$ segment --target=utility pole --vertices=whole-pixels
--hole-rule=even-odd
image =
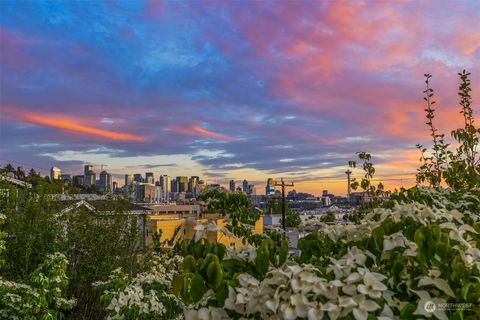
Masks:
[[[275,186],[281,186],[282,188],[282,227],[285,232],[286,229],[285,221],[286,219],[286,204],[285,187],[292,187],[294,186],[293,182],[291,183],[286,183],[282,177],[280,183],[276,182],[275,181]]]

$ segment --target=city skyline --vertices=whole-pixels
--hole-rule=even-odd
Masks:
[[[51,5],[45,2],[4,2],[0,3],[0,125],[1,164],[26,163],[47,175],[51,165],[76,175],[82,173],[82,164],[90,162],[98,168],[103,164],[118,182],[125,173],[151,172],[173,176],[201,176],[226,186],[233,177],[239,186],[243,179],[254,182],[283,177],[296,183],[295,190],[319,195],[324,188],[336,194],[345,194],[345,171],[358,150],[371,152],[378,176],[389,189],[413,184],[419,156],[415,145],[429,140],[423,114],[423,73],[433,73],[432,84],[436,94],[438,127],[446,135],[461,122],[456,94],[457,84],[456,73],[465,68],[472,72],[473,101],[479,101],[480,71],[480,3],[466,1],[438,2],[433,6],[427,1],[383,3],[341,1],[319,2],[205,2],[92,2],[86,7],[67,2]],[[361,171],[353,170],[352,177],[359,177]]]
[[[81,182],[76,181],[81,185],[86,186],[102,183],[102,173],[110,175],[111,183],[116,183],[118,187],[123,187],[127,185],[127,179],[131,182],[135,181],[144,184],[158,185],[163,186],[162,179],[167,178],[167,181],[173,182],[174,178],[186,178],[190,181],[191,178],[195,178],[205,186],[212,185],[220,185],[226,190],[232,192],[232,182],[234,182],[234,192],[239,190],[244,192],[252,187],[257,191],[253,191],[257,195],[268,195],[264,187],[270,185],[270,181],[273,181],[270,192],[272,194],[280,189],[275,188],[274,184],[279,181],[284,177],[274,178],[269,177],[265,180],[249,180],[242,178],[237,179],[225,178],[218,178],[204,179],[196,175],[189,176],[184,174],[176,175],[171,175],[167,172],[138,171],[119,174],[113,174],[104,168],[109,165],[97,165],[90,163],[83,164],[81,169],[67,172],[63,171],[60,167],[53,166],[49,169],[36,167],[29,168],[27,163],[20,162],[16,162],[25,172],[31,169],[35,170],[42,175],[50,177],[51,180],[60,180],[71,183],[74,178],[81,178]],[[340,184],[340,190],[335,193],[339,196],[347,196],[351,191],[349,187],[350,181],[348,177],[344,175],[343,178],[340,176],[322,177],[322,181],[332,181],[332,179]],[[303,192],[312,194],[319,197],[327,191],[331,191],[320,185],[320,189],[315,189],[311,192],[298,187],[298,184],[302,185],[306,181],[292,181],[296,185],[290,187],[289,191]],[[149,176],[153,179],[151,181],[147,180]],[[51,174],[45,174],[45,169]],[[85,178],[91,175],[91,179]],[[373,179],[376,182],[381,180]],[[359,189],[353,191],[363,191]],[[68,176],[68,180],[64,179]],[[167,182],[167,186],[171,185]],[[6,163],[11,165],[13,163]],[[91,181],[86,183],[85,181]],[[385,181],[380,182],[385,183]]]

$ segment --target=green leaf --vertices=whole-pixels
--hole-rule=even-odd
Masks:
[[[200,272],[204,275],[207,270],[207,268],[212,262],[217,261],[217,262],[219,261],[218,257],[214,254],[210,253],[208,253],[202,263],[200,267]]]
[[[278,256],[279,256],[278,266],[276,267],[280,267],[286,262],[288,255],[289,247],[288,242],[287,240],[282,240],[281,246],[279,250]]]
[[[408,303],[408,304],[404,306],[400,312],[400,318],[403,319],[414,319],[413,314],[414,311],[415,313],[416,307],[414,304],[410,303]]]
[[[212,261],[209,265],[207,269],[207,274],[208,284],[211,288],[216,289],[219,287],[223,279],[223,270],[218,260],[216,261]]]
[[[224,245],[220,244],[215,244],[214,250],[214,254],[217,256],[219,260],[223,260],[224,257],[226,253],[226,249]]]
[[[175,275],[173,279],[172,286],[173,293],[178,297],[180,296],[181,290],[182,292],[184,282],[183,275]]]
[[[462,292],[462,298],[466,301],[468,301],[468,296],[470,288],[473,284],[474,283],[468,283],[464,285],[461,290]]]
[[[417,245],[419,248],[423,247],[424,239],[425,241],[425,236],[422,228],[418,228],[414,235],[414,240]]]
[[[196,271],[196,261],[194,257],[190,255],[184,258],[183,264],[183,268],[184,272],[195,273]]]
[[[202,239],[195,243],[194,243],[193,247],[193,251],[196,257],[203,257],[204,253],[204,247],[205,247],[203,243],[202,244]]]
[[[216,297],[216,299],[218,302],[219,306],[223,307],[225,301],[228,296],[228,285],[226,281],[222,281],[219,286],[215,293]]]
[[[193,277],[193,278],[191,282],[191,288],[190,293],[192,301],[195,303],[199,301],[202,298],[206,291],[206,288],[204,280],[201,276],[200,274],[196,273]]]
[[[255,259],[255,268],[258,273],[263,277],[266,273],[268,271],[269,263],[269,259],[267,255],[265,253],[257,252],[257,256]]]
[[[374,242],[375,245],[378,250],[381,251],[383,250],[383,246],[384,232],[382,227],[377,227],[379,228],[374,229],[372,233],[373,238]]]

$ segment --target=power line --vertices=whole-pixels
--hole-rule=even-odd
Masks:
[[[307,181],[299,180],[293,182],[304,184],[307,183],[318,183],[323,181],[334,182],[344,182],[347,180],[345,179],[319,179],[315,180],[311,180]],[[370,180],[373,181],[388,181],[407,180],[413,180],[416,178],[414,177],[400,177],[398,178],[375,178]]]
[[[41,169],[49,171],[50,169],[51,168],[47,168],[38,166],[32,164],[19,161],[12,160],[10,159],[0,158],[0,160],[5,161],[9,163],[18,164],[31,167],[32,168]]]

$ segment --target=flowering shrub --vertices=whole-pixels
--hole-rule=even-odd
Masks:
[[[5,319],[63,319],[63,310],[68,310],[74,306],[75,300],[67,300],[65,297],[65,291],[68,281],[66,274],[67,261],[64,255],[57,253],[49,256],[33,273],[31,273],[25,283],[20,283],[3,279],[0,276],[0,318]]]
[[[239,286],[235,288],[229,287],[229,295],[225,302],[225,308],[233,311],[239,315],[253,316],[258,313],[261,318],[299,319],[297,318],[320,319],[327,315],[331,320],[351,314],[357,319],[367,319],[369,313],[378,315],[382,314],[391,315],[392,311],[384,302],[389,293],[384,283],[386,276],[369,270],[365,267],[367,259],[371,254],[353,247],[345,256],[338,260],[332,259],[332,263],[324,276],[319,269],[311,265],[287,264],[281,267],[270,270],[263,281],[259,281],[248,274],[239,274],[238,279]],[[384,305],[383,310],[380,305]]]
[[[460,192],[453,192],[448,189],[421,187],[414,187],[407,190],[406,189],[402,189],[397,193],[391,195],[390,201],[383,205],[391,209],[397,203],[408,203],[417,202],[434,208],[450,210],[455,209],[469,216],[474,221],[478,221],[480,217],[480,187],[474,188]]]
[[[108,281],[95,283],[94,285],[99,288],[104,290],[101,299],[108,313],[108,319],[173,319],[182,318],[182,308],[183,304],[176,296],[171,293],[172,283],[173,278],[178,272],[179,265],[182,263],[183,258],[175,255],[162,254],[152,257],[150,271],[141,273],[131,278],[119,269],[115,270]]]
[[[265,239],[257,249],[248,245],[240,249],[227,249],[219,244],[209,244],[204,239],[182,243],[177,249],[185,258],[158,259],[159,267],[132,280],[118,272],[108,284],[112,289],[105,291],[104,297],[111,319],[169,319],[183,316],[186,320],[263,318],[280,319],[400,319],[422,317],[433,317],[439,319],[477,319],[480,315],[480,249],[479,222],[465,223],[479,218],[470,209],[477,199],[472,195],[461,205],[456,205],[447,199],[442,199],[439,191],[430,193],[436,205],[432,206],[417,202],[396,203],[390,208],[375,208],[357,224],[347,222],[331,225],[316,221],[320,229],[300,240],[299,246],[302,251],[301,257],[287,257],[285,246],[278,246],[272,239]],[[467,310],[447,310],[439,308],[427,313],[426,303],[444,304],[449,303],[469,303]],[[158,285],[152,291],[140,279],[157,279]],[[166,298],[171,298],[170,310],[175,310],[167,315]],[[159,272],[154,270],[173,270]],[[459,209],[469,212],[464,214]]]
[[[3,230],[0,230],[0,268],[3,266],[4,262],[3,253],[5,249],[5,240],[3,240],[5,234]],[[5,220],[6,220],[6,216],[4,214],[0,213],[0,226],[2,226],[3,225]]]
[[[433,314],[437,319],[458,318],[477,318],[480,314],[480,309],[477,304],[480,298],[480,250],[478,250],[480,225],[476,223],[464,223],[478,217],[472,213],[468,216],[455,209],[432,207],[416,202],[405,204],[395,204],[392,209],[379,208],[372,211],[357,225],[346,223],[334,225],[321,225],[321,230],[300,240],[299,248],[303,251],[299,261],[313,263],[321,270],[331,270],[334,257],[344,254],[355,246],[371,254],[372,261],[369,267],[387,277],[389,296],[385,298],[394,315],[401,318],[407,318],[415,315],[432,316],[424,310],[425,301],[432,301],[436,303],[472,303],[471,309],[446,311],[437,309]],[[447,200],[438,203],[448,203]]]
[[[187,319],[269,318],[278,319],[332,319],[343,318],[366,319],[373,316],[379,319],[398,319],[433,316],[438,319],[477,319],[480,315],[478,304],[480,297],[480,252],[478,248],[480,227],[478,223],[464,224],[465,215],[457,210],[430,208],[422,203],[396,204],[393,209],[375,209],[358,225],[349,224],[323,225],[322,231],[307,237],[313,238],[320,249],[323,243],[334,243],[316,255],[309,251],[309,256],[301,255],[299,264],[291,260],[276,268],[271,264],[265,277],[247,272],[237,272],[229,283],[228,294],[222,308],[211,294],[206,301],[201,307],[184,310]],[[429,313],[425,307],[428,301],[438,305],[449,303],[466,303],[470,306],[465,310],[445,310],[438,308]],[[257,252],[252,248],[246,248],[236,254],[234,259],[245,262],[255,261]],[[309,241],[304,239],[302,251]],[[311,265],[300,262],[310,261]]]

